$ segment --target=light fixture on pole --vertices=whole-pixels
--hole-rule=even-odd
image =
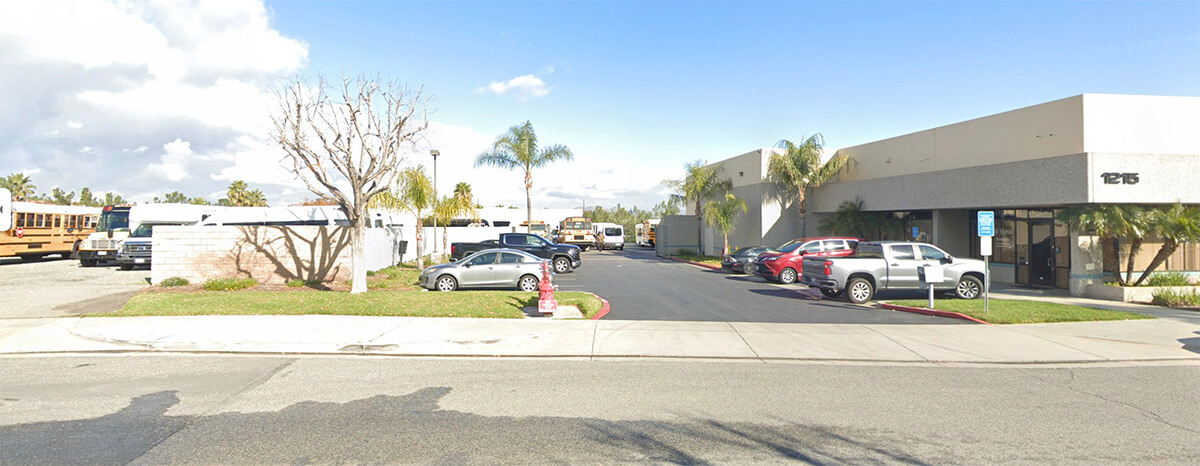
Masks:
[[[436,209],[438,200],[437,193],[437,159],[440,154],[438,150],[434,149],[429,151],[434,160],[433,167],[433,179],[434,209]],[[436,239],[437,223],[437,215],[434,211],[433,220],[433,230],[435,238],[433,242],[433,253],[437,254],[437,243]]]

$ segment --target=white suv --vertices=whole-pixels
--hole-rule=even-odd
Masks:
[[[623,250],[625,241],[623,226],[619,224],[609,223],[593,223],[593,229],[597,244],[597,249],[616,249]]]

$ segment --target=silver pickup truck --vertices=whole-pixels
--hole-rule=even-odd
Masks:
[[[984,261],[972,259],[957,258],[928,243],[884,241],[859,243],[853,255],[842,257],[825,257],[805,258],[803,266],[802,283],[817,288],[827,297],[835,297],[845,293],[850,302],[861,304],[871,300],[877,291],[892,289],[924,289],[920,273],[924,266],[943,266],[944,281],[934,286],[935,290],[954,290],[955,295],[964,299],[974,299],[983,292]]]

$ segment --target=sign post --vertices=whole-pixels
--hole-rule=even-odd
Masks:
[[[994,226],[995,222],[994,211],[979,211],[977,216],[978,232],[980,239],[980,251],[985,263],[984,276],[984,293],[985,315],[989,310],[990,276],[989,258],[992,254],[992,241],[994,234]]]

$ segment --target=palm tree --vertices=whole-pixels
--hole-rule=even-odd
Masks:
[[[231,183],[227,189],[227,194],[228,204],[232,206],[246,206],[248,199],[249,193],[247,184],[241,180],[236,180]]]
[[[703,255],[702,230],[704,219],[702,204],[705,200],[715,197],[732,189],[732,181],[728,178],[721,179],[719,175],[722,170],[720,166],[707,166],[701,159],[685,165],[686,174],[684,180],[668,180],[663,183],[676,191],[671,196],[671,203],[684,204],[694,202],[698,232],[698,255]]]
[[[35,195],[36,188],[31,179],[23,173],[14,173],[0,180],[0,187],[7,188],[11,193],[13,200],[23,201]]]
[[[1115,244],[1118,238],[1129,236],[1136,229],[1131,223],[1126,207],[1112,204],[1088,204],[1090,205],[1074,206],[1063,209],[1057,218],[1073,230],[1080,232],[1090,232],[1101,238],[1101,243],[1105,268],[1110,267],[1114,269],[1118,285],[1123,286],[1128,285],[1125,277],[1121,275],[1119,253]]]
[[[1147,224],[1152,232],[1164,242],[1150,263],[1133,285],[1138,286],[1145,280],[1178,249],[1180,243],[1187,242],[1200,241],[1200,207],[1192,205],[1187,207],[1178,203],[1172,206],[1153,209],[1148,212]]]
[[[713,200],[708,202],[704,205],[705,218],[708,224],[722,233],[724,237],[724,246],[721,254],[728,254],[729,248],[728,235],[735,230],[735,220],[738,215],[748,212],[748,208],[745,202],[731,193],[726,193],[724,199],[720,201]]]
[[[471,189],[471,185],[465,182],[459,182],[454,189],[453,194],[454,198],[459,200],[462,203],[463,211],[459,213],[469,215],[472,219],[477,221],[479,218],[478,210]]]
[[[447,226],[453,219],[457,218],[468,210],[469,204],[464,203],[463,198],[452,196],[446,196],[439,200],[433,209],[434,216],[437,218],[443,229],[443,250],[449,250],[448,243],[448,233]]]
[[[531,207],[531,198],[532,178],[531,173],[534,168],[541,168],[553,162],[561,160],[573,161],[573,154],[569,148],[560,144],[554,144],[539,149],[536,135],[530,122],[526,120],[524,124],[513,126],[495,140],[490,151],[479,154],[476,158],[474,166],[478,167],[486,165],[512,170],[519,167],[524,171],[524,175],[527,204],[527,221],[532,222]]]
[[[885,232],[892,232],[899,228],[901,221],[895,216],[885,212],[870,212],[864,210],[864,202],[857,197],[854,201],[843,201],[832,216],[822,221],[818,228],[822,234],[846,235],[869,239],[874,238],[882,238]]]
[[[268,203],[264,193],[257,188],[246,193],[244,200],[246,206],[259,207],[264,207],[268,206]]]
[[[395,186],[375,196],[367,206],[371,208],[403,210],[416,216],[416,241],[417,267],[423,270],[423,227],[422,220],[423,214],[434,206],[435,201],[432,181],[425,174],[423,166],[408,168],[401,172]]]
[[[793,201],[802,219],[802,230],[807,234],[806,202],[808,189],[818,187],[828,181],[846,166],[849,160],[847,156],[835,156],[822,164],[821,160],[823,149],[823,137],[818,132],[799,145],[785,139],[776,144],[778,148],[783,149],[783,153],[773,153],[768,160],[768,174],[767,179],[776,189],[770,196],[782,204]]]

